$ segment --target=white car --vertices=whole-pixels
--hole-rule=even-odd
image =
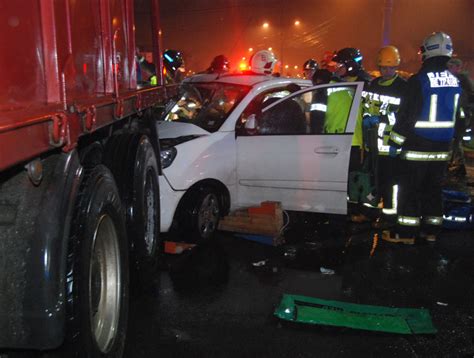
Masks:
[[[178,229],[190,240],[199,241],[211,237],[217,229],[219,218],[235,208],[259,205],[263,201],[280,201],[285,210],[340,214],[345,214],[347,210],[347,189],[348,171],[351,143],[362,91],[362,83],[341,83],[316,86],[312,87],[310,81],[258,75],[204,75],[192,76],[182,83],[178,99],[168,104],[162,119],[158,123],[163,173],[160,177],[161,217],[161,232],[167,232],[172,229]],[[349,101],[340,102],[333,94],[341,92]]]

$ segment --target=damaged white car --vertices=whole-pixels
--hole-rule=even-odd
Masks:
[[[345,214],[347,210],[347,189],[348,171],[351,143],[362,91],[362,83],[341,83],[316,86],[312,87],[309,81],[258,75],[226,75],[220,76],[203,74],[191,77],[183,82],[177,99],[168,104],[162,118],[158,123],[163,173],[160,177],[161,207],[161,232],[167,232],[172,229],[180,230],[188,240],[200,241],[211,237],[217,229],[220,217],[237,208],[258,205],[263,201],[279,201],[286,210],[341,214]],[[344,105],[330,98],[332,94],[344,90],[350,100]]]

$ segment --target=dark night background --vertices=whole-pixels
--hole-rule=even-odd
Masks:
[[[398,47],[402,57],[401,70],[415,72],[419,67],[418,49],[424,38],[433,31],[445,31],[452,36],[456,55],[464,61],[472,75],[474,67],[474,0],[290,0],[160,0],[164,48],[179,49],[184,53],[187,70],[198,71],[205,69],[215,55],[224,54],[228,56],[233,67],[237,67],[243,56],[249,57],[249,46],[256,50],[272,47],[275,54],[284,65],[289,65],[293,75],[301,72],[301,64],[310,57],[320,60],[324,51],[350,47],[359,47],[364,55],[364,65],[369,70],[376,69],[375,62],[376,53],[382,44],[384,15],[387,7],[391,9],[390,43]],[[264,22],[270,23],[266,30],[261,26]],[[301,21],[299,26],[294,25],[295,20]],[[296,65],[300,67],[296,70],[292,69]]]

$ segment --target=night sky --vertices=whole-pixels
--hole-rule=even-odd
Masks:
[[[278,58],[285,65],[289,65],[294,73],[301,73],[301,66],[307,58],[321,59],[324,51],[328,50],[332,51],[345,47],[358,47],[364,55],[364,66],[369,70],[376,69],[375,62],[376,54],[382,43],[384,6],[391,3],[391,22],[390,43],[398,47],[402,57],[401,69],[413,72],[418,69],[420,63],[417,51],[424,38],[433,31],[444,31],[452,36],[454,44],[455,54],[465,62],[472,75],[474,71],[474,0],[258,0],[160,0],[164,47],[181,50],[184,55],[187,69],[198,72],[205,69],[215,55],[224,54],[231,60],[232,67],[236,68],[243,57],[248,57],[250,46],[255,50],[271,47]],[[267,30],[262,27],[264,21],[269,23]],[[301,21],[299,26],[293,25],[296,20]],[[295,70],[294,65],[300,66]]]

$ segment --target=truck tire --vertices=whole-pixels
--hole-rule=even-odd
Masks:
[[[146,135],[140,134],[123,134],[114,139],[111,143],[114,147],[108,146],[106,153],[106,165],[109,165],[118,184],[120,194],[126,210],[126,220],[127,234],[130,239],[131,281],[134,289],[149,291],[154,289],[157,276],[158,259],[160,250],[160,220],[159,173],[159,167],[154,148]]]
[[[117,188],[111,173],[105,166],[101,165],[87,169],[78,195],[68,251],[67,300],[68,328],[65,347],[71,357],[110,358],[122,357],[125,341],[128,316],[129,298],[128,248],[123,210]]]
[[[219,194],[211,187],[204,186],[199,188],[190,194],[181,209],[180,216],[180,226],[184,227],[184,239],[196,243],[204,243],[209,241],[214,237],[217,230],[221,212]]]

